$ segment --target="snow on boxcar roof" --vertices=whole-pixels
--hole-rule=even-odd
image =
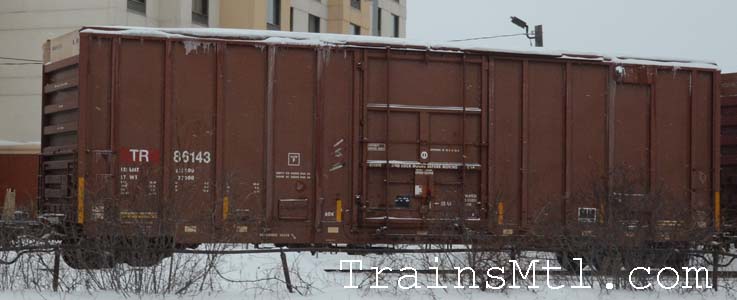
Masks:
[[[186,38],[223,39],[232,39],[263,42],[267,44],[286,45],[327,46],[339,47],[343,46],[390,47],[394,49],[414,49],[434,51],[465,51],[546,56],[559,58],[608,62],[619,64],[653,65],[680,68],[720,69],[715,62],[662,57],[643,57],[627,55],[611,55],[596,53],[554,50],[541,48],[521,49],[506,49],[489,47],[482,42],[475,41],[457,42],[429,42],[400,38],[320,33],[310,33],[279,31],[240,29],[210,28],[160,28],[117,26],[94,26],[83,28],[81,32],[133,36],[188,39]]]

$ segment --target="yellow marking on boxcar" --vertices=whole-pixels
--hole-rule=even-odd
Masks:
[[[229,212],[229,198],[228,196],[224,196],[223,201],[223,220],[227,220]]]
[[[337,199],[336,202],[336,210],[335,215],[337,223],[338,222],[342,222],[342,201],[341,199]]]
[[[721,205],[720,192],[715,192],[714,195],[714,224],[716,231],[720,230],[721,222]]]
[[[503,202],[499,202],[498,205],[498,211],[497,209],[498,217],[498,224],[501,225],[504,223],[504,206]]]
[[[84,212],[84,208],[85,186],[85,178],[83,177],[79,177],[78,180],[77,200],[78,202],[78,214],[77,221],[79,224],[83,224],[85,216]]]

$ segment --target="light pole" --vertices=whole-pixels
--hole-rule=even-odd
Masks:
[[[536,25],[533,32],[531,34],[527,23],[518,17],[512,16],[510,21],[517,26],[525,30],[525,34],[527,38],[535,41],[535,47],[543,47],[543,25]]]

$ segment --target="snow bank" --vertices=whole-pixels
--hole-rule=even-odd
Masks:
[[[622,55],[609,55],[594,53],[554,50],[539,48],[523,49],[503,49],[488,47],[483,41],[457,42],[426,42],[408,39],[368,36],[316,33],[308,33],[277,31],[234,29],[208,28],[157,28],[113,26],[83,28],[82,32],[103,34],[180,39],[200,38],[205,39],[230,39],[252,41],[257,41],[268,44],[338,47],[351,46],[377,47],[382,48],[389,46],[393,48],[451,52],[472,51],[511,54],[537,55],[578,60],[592,60],[610,62],[617,64],[638,64],[662,66],[709,69],[718,70],[717,64],[713,62],[673,58],[641,57]]]
[[[78,291],[70,293],[57,293],[33,290],[4,291],[0,292],[0,300],[41,299],[197,299],[251,299],[278,300],[297,299],[301,300],[344,299],[433,299],[456,300],[479,299],[520,300],[556,299],[577,300],[599,299],[604,300],[691,300],[714,299],[734,299],[737,291],[722,288],[718,291],[710,290],[691,290],[675,289],[670,291],[657,288],[651,291],[609,290],[601,288],[595,283],[591,289],[574,289],[567,287],[560,290],[553,290],[546,287],[545,279],[539,271],[537,283],[541,288],[527,290],[524,283],[522,289],[509,289],[503,292],[481,291],[477,289],[429,289],[425,288],[408,290],[384,289],[347,289],[342,286],[349,284],[349,273],[324,272],[328,269],[341,269],[340,260],[360,260],[364,262],[364,269],[374,266],[388,266],[396,269],[404,263],[420,268],[427,268],[420,263],[436,255],[441,256],[441,263],[448,262],[449,257],[438,254],[409,254],[384,261],[385,256],[377,255],[358,256],[341,253],[332,254],[324,253],[314,256],[307,253],[286,253],[292,274],[292,281],[299,286],[299,280],[293,273],[298,273],[313,285],[311,292],[303,296],[288,293],[283,283],[273,280],[254,285],[241,283],[250,280],[256,280],[282,274],[280,257],[276,252],[245,255],[229,255],[221,257],[217,265],[219,277],[212,278],[223,288],[220,292],[206,292],[196,295],[188,294],[181,297],[174,295],[120,294],[110,291]],[[525,254],[521,261],[532,259],[551,259],[553,254],[541,252],[530,252]],[[68,270],[62,263],[63,276],[73,276],[75,272],[87,272]],[[373,281],[373,274],[354,275],[356,279],[369,278]],[[381,280],[390,285],[398,276],[394,275]],[[49,254],[40,254],[48,264],[54,258]],[[431,282],[431,275],[422,275],[421,281],[425,283]],[[168,258],[161,266],[165,268],[172,258]],[[577,281],[573,278],[568,282],[559,282],[568,285]],[[232,250],[241,250],[245,248],[235,246]],[[440,269],[450,269],[448,264]],[[188,256],[188,254],[176,254],[180,256]],[[444,284],[452,285],[452,281]]]

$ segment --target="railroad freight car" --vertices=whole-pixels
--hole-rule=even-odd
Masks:
[[[506,51],[461,44],[431,44],[373,37],[238,30],[97,27],[79,31],[79,54],[45,64],[40,213],[51,217],[66,236],[63,242],[80,250],[106,239],[142,248],[149,244],[184,248],[202,243],[228,242],[318,247],[355,247],[375,244],[452,243],[557,250],[564,241],[582,241],[588,246],[606,241],[624,247],[689,247],[705,240],[718,228],[719,170],[719,71],[712,63],[539,51]],[[128,254],[68,252],[64,257],[70,265],[99,267],[118,262],[155,263],[159,257],[137,261]]]
[[[14,219],[30,219],[35,216],[37,199],[39,151],[40,145],[37,143],[23,143],[0,140],[0,218],[6,217]],[[6,193],[10,190],[14,195],[14,205],[6,205],[4,201],[7,196]],[[7,212],[1,211],[7,208]]]

